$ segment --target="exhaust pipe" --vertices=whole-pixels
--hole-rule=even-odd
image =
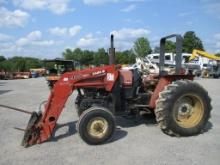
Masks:
[[[111,65],[115,64],[115,54],[114,41],[114,36],[112,33],[111,38],[110,45],[111,47],[109,49],[109,65]]]

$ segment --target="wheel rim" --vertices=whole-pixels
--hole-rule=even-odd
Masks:
[[[101,138],[105,137],[106,133],[107,134],[109,126],[107,120],[101,117],[96,117],[91,120],[89,122],[87,126],[87,130],[90,136],[94,137],[95,138],[101,139]]]
[[[204,106],[202,101],[201,98],[194,94],[186,94],[178,99],[174,106],[174,118],[178,125],[184,128],[191,128],[196,126],[202,120],[204,113]]]
[[[203,73],[203,77],[206,78],[210,77],[209,76],[209,73],[206,69]]]

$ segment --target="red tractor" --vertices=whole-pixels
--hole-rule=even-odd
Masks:
[[[89,144],[100,144],[105,142],[113,136],[116,128],[115,115],[133,114],[136,115],[143,111],[154,113],[162,131],[171,136],[189,136],[199,134],[204,128],[210,116],[210,112],[212,108],[210,104],[211,100],[206,90],[201,86],[193,81],[193,75],[185,75],[182,71],[181,63],[182,37],[179,35],[171,35],[161,39],[160,44],[160,73],[157,75],[147,75],[143,76],[138,70],[125,70],[121,69],[120,65],[113,65],[114,59],[113,36],[112,36],[110,52],[110,65],[64,73],[55,84],[48,99],[43,112],[33,112],[25,132],[22,145],[26,147],[37,143],[41,143],[49,139],[54,130],[55,126],[68,98],[75,89],[79,92],[75,102],[79,117],[77,128],[79,134],[84,141]],[[171,75],[164,71],[164,60],[165,44],[166,40],[173,37],[176,37],[176,73]]]

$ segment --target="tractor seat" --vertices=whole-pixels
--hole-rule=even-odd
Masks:
[[[121,70],[120,73],[120,79],[122,87],[122,89],[124,92],[124,96],[127,100],[128,99],[136,97],[137,88],[140,87],[141,81],[141,76],[137,69],[133,70]]]
[[[120,73],[121,83],[123,87],[128,87],[132,86],[133,80],[133,74],[131,70],[121,70],[119,71]]]

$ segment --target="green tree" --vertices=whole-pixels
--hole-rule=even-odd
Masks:
[[[72,50],[68,48],[69,49],[66,49],[63,53],[63,55],[64,59],[69,60],[74,60],[79,61],[82,55],[83,55],[83,51],[79,48],[77,48],[73,50]]]
[[[216,56],[220,57],[220,53],[217,53]]]
[[[75,60],[81,63],[82,58],[83,54],[83,51],[79,48],[77,48],[73,50],[73,58],[74,56],[73,60]]]
[[[204,49],[203,44],[201,39],[197,36],[196,36],[195,32],[191,31],[189,31],[184,34],[183,45],[183,52],[190,53],[192,53],[193,49],[205,50]]]
[[[7,59],[3,56],[0,56],[0,62],[5,61]]]
[[[94,52],[92,52],[94,51],[84,50],[81,57],[80,58],[79,62],[82,64],[87,66],[93,64]]]
[[[14,71],[14,67],[12,66],[14,66],[12,61],[8,60],[6,60],[1,62],[0,63],[0,71],[6,71],[10,72]]]
[[[62,54],[64,58],[64,59],[69,60],[73,60],[78,62],[82,65],[88,66],[89,65],[94,64],[95,60],[94,61],[95,55],[96,53],[94,51],[84,50],[79,49],[81,48],[77,48],[73,50],[69,49],[66,49]]]
[[[39,59],[30,57],[26,57],[25,59],[24,57],[25,63],[25,70],[28,71],[32,68],[38,68],[42,67],[43,64],[42,63]]]
[[[29,71],[31,67],[32,68],[37,68],[42,67],[42,64],[40,60],[36,58],[28,57],[22,57],[17,56],[7,59],[3,60],[5,61],[0,61],[0,70],[2,70],[10,72],[14,72],[21,71],[21,72],[25,71]]]
[[[79,48],[77,48],[73,50],[69,49],[66,49],[62,54],[64,58],[64,59],[69,60],[73,60],[78,62],[83,65],[87,65],[91,64],[93,60],[94,52],[86,50],[82,50]]]
[[[131,64],[135,63],[136,56],[135,55],[132,50],[127,50],[120,52],[116,52],[116,63],[119,64]]]
[[[14,66],[13,64],[13,70],[19,72],[21,72],[26,71],[25,66],[25,59],[23,57],[16,56],[14,57],[10,58],[12,59],[8,59],[13,62]]]
[[[73,60],[74,59],[73,52],[72,50],[68,48],[69,49],[65,49],[65,50],[62,54],[64,59],[69,60]]]
[[[168,40],[167,42],[166,40],[165,47],[165,52],[174,53],[175,53],[176,49],[176,46],[174,42]]]
[[[176,47],[175,43],[169,40],[167,42],[166,40],[165,47],[165,52],[166,52],[169,53],[167,52],[171,53],[175,53],[176,49]],[[156,53],[160,53],[160,48],[161,47],[157,46],[155,47],[153,52]]]
[[[139,57],[145,57],[146,55],[151,53],[152,51],[151,46],[150,48],[150,44],[147,38],[141,37],[142,38],[138,38],[134,43],[134,46],[133,47],[135,55]]]
[[[67,49],[63,52],[63,56],[65,59],[78,61],[81,65],[82,66],[94,65],[97,66],[105,64],[103,65],[105,65],[109,63],[109,57],[104,48],[101,48],[96,51],[82,50],[79,48],[77,48],[73,50],[69,49]],[[135,59],[136,57],[133,51],[131,50],[127,50],[120,52],[116,52],[116,63],[121,64],[130,64],[135,63]]]
[[[6,61],[6,58],[4,56],[0,56],[0,71],[4,71],[5,70],[4,61]]]
[[[128,60],[127,64],[132,64],[136,62],[136,57],[133,51],[132,52],[132,48],[131,50],[125,50],[124,53],[127,54],[128,58]]]
[[[93,64],[95,65],[108,64],[109,58],[109,57],[104,48],[100,48],[99,50],[98,48],[98,51],[94,53],[94,59]]]

